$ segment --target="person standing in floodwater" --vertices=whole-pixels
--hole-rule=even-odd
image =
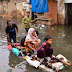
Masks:
[[[13,39],[13,42],[16,43],[16,34],[15,27],[16,29],[18,34],[18,28],[16,24],[16,23],[13,22],[12,24],[11,20],[7,20],[7,25],[5,29],[6,35],[7,33],[7,38],[8,44],[11,44],[11,39]]]
[[[22,23],[24,23],[24,27],[27,33],[30,27],[30,23],[32,23],[36,20],[31,20],[30,16],[29,18],[30,14],[30,11],[27,11],[27,16],[26,16],[22,19]]]

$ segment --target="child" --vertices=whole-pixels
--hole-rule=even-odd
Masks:
[[[22,19],[22,23],[24,23],[24,27],[27,33],[28,33],[28,31],[30,27],[30,23],[34,23],[36,20],[37,19],[31,20],[32,19],[28,16],[30,16],[30,11],[27,11],[27,16],[26,16]]]
[[[46,37],[44,39],[45,42],[41,45],[37,52],[37,60],[40,61],[40,58],[44,58],[44,61],[47,61],[46,57],[48,56],[52,58],[53,50],[53,48],[51,46],[52,41],[52,37],[48,35],[46,35]]]

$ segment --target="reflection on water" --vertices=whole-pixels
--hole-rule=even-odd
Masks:
[[[49,35],[52,36],[53,41],[52,46],[54,50],[54,55],[61,54],[65,56],[69,61],[72,61],[72,26],[57,25],[55,26],[47,26],[47,28],[35,28],[35,26],[31,25],[31,27],[33,27],[37,30],[39,31],[39,37],[41,40],[41,44],[43,43],[45,35]],[[21,58],[17,57],[11,52],[7,49],[7,41],[6,37],[7,39],[5,31],[6,24],[6,20],[4,19],[0,19],[0,72],[33,72],[31,71],[36,72],[40,72],[43,70],[32,68],[34,67],[29,66],[26,62],[26,61]],[[22,38],[27,34],[24,29],[24,27],[21,21],[21,19],[17,19],[16,21],[16,19],[12,19],[12,21],[16,22],[18,26],[19,30],[19,33],[17,35],[17,40],[20,41],[21,39]],[[71,67],[67,67],[61,72],[72,72],[72,66]],[[12,71],[11,69],[15,67],[17,66],[17,68]]]

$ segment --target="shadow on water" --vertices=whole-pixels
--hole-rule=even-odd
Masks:
[[[69,60],[72,62],[72,26],[60,25],[51,26],[47,26],[44,30],[44,28],[35,28],[36,27],[31,25],[31,27],[35,27],[34,28],[39,31],[39,37],[41,40],[41,45],[44,41],[44,39],[45,35],[49,35],[52,36],[53,42],[52,41],[52,46],[54,50],[54,55],[62,54],[63,55]],[[6,19],[0,19],[0,72],[33,72],[31,71],[36,72],[40,72],[43,70],[33,68],[33,67],[30,66],[26,63],[27,62],[22,59],[18,57],[17,57],[11,52],[7,49],[7,42],[5,30],[6,24]],[[17,40],[20,41],[21,39],[22,38],[27,34],[24,29],[24,26],[21,21],[23,20],[19,19],[11,19],[12,21],[17,23],[19,31],[19,33],[17,35]],[[71,67],[67,67],[61,72],[72,72],[72,66]],[[10,70],[16,66],[18,65],[18,67],[12,71]]]

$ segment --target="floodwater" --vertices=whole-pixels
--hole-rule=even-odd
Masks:
[[[37,28],[35,29],[39,31],[39,37],[41,40],[41,45],[43,42],[43,38],[44,40],[45,35],[49,35],[52,36],[53,42],[52,41],[52,46],[54,50],[54,54],[55,56],[59,54],[61,54],[65,56],[69,61],[70,62],[72,62],[72,26],[57,25],[53,26],[49,26],[46,28]],[[6,19],[0,19],[0,72],[44,72],[43,70],[32,68],[34,67],[29,66],[27,62],[21,58],[15,56],[12,52],[7,49],[7,39],[5,31],[6,23]],[[22,37],[23,38],[26,34],[26,33],[24,29],[24,27],[21,21],[21,19],[12,19],[12,21],[17,23],[19,31],[19,33],[17,35],[17,40],[20,41]],[[71,67],[67,67],[61,72],[72,72],[72,66]],[[10,70],[15,67],[16,67],[14,70]],[[32,25],[31,25],[31,27],[36,27]]]

